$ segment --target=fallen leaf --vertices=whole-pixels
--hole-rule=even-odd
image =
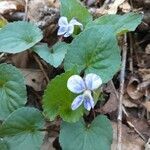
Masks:
[[[150,54],[150,44],[148,44],[145,49],[145,53],[148,54]]]
[[[4,1],[0,1],[0,14],[4,14],[9,12],[19,10],[23,10],[24,9],[24,5],[19,2],[19,1],[5,0]]]
[[[107,14],[116,14],[118,10],[119,5],[120,5],[126,0],[115,0],[113,4],[111,4],[108,6],[109,8],[107,12],[109,13]]]
[[[150,137],[148,141],[145,145],[145,150],[150,150]]]
[[[0,2],[0,6],[1,10],[0,8],[0,13],[3,14],[7,11],[10,10],[16,10],[17,8],[17,6],[13,3],[15,2],[9,1],[2,1]]]
[[[14,55],[10,55],[8,58],[7,63],[10,63],[19,68],[28,68],[29,66],[29,62],[31,62],[30,57],[30,55],[28,51],[25,51]]]
[[[45,77],[43,75],[42,71],[38,69],[20,69],[22,72],[26,80],[26,85],[30,86],[31,87],[36,91],[40,91],[44,90],[44,89],[46,85]]]
[[[95,110],[98,112],[105,114],[110,114],[116,111],[118,107],[118,101],[114,90],[113,89],[111,82],[109,82],[103,90],[107,93],[108,93],[109,97],[107,101],[104,105],[104,106],[99,109]]]
[[[101,108],[101,112],[104,114],[109,114],[116,111],[118,107],[118,103],[116,95],[114,93],[110,93],[109,98],[105,105]]]
[[[104,3],[104,5],[102,7],[98,8],[94,8],[94,7],[90,9],[90,12],[97,16],[101,16],[105,14],[116,14],[118,10],[118,7],[126,0],[116,0],[112,3],[109,3],[109,0],[106,2],[108,3]]]
[[[132,124],[133,126],[134,124],[134,126],[143,136],[147,138],[148,137],[150,136],[150,128],[149,124],[148,124],[146,119],[143,118],[133,117],[134,116],[127,118],[128,122]]]
[[[133,102],[132,103],[132,99],[127,95],[129,94],[124,94],[123,103],[124,106],[130,108],[137,108],[139,106]]]
[[[148,110],[146,111],[149,111],[150,113],[150,101],[147,101],[141,104]]]
[[[143,92],[139,90],[138,85],[140,84],[140,80],[137,78],[133,76],[132,76],[129,81],[128,85],[127,86],[127,92],[130,97],[135,100],[137,100],[141,98],[144,94]]]
[[[119,6],[119,8],[123,11],[121,12],[127,13],[131,11],[131,7],[129,3],[126,1]]]
[[[56,139],[54,138],[50,137],[46,140],[45,140],[43,145],[42,146],[41,150],[55,150],[53,146],[53,141]]]
[[[143,81],[149,80],[150,78],[150,68],[146,69],[145,68],[143,69],[139,69],[138,72],[141,77]]]
[[[145,144],[143,140],[131,129],[126,126],[127,125],[122,125],[122,150],[144,150],[144,144]],[[112,150],[116,150],[117,148],[117,123],[113,122],[112,121],[113,131],[113,139]]]

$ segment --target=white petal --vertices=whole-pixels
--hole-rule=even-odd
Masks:
[[[69,24],[74,26],[75,25],[80,26],[81,30],[83,30],[83,25],[74,18],[69,22]]]
[[[102,83],[102,79],[97,75],[92,73],[88,74],[85,76],[85,81],[87,89],[92,90],[94,90],[100,87]]]
[[[85,84],[82,78],[78,75],[74,75],[70,77],[67,82],[67,87],[71,92],[79,94],[80,93],[84,91],[85,89]]]
[[[65,26],[60,26],[57,33],[58,37],[59,35],[63,35],[67,32],[67,28],[69,27]]]
[[[84,98],[84,107],[89,111],[92,109],[90,108],[94,108],[94,101],[92,95],[91,97],[91,93],[90,95],[85,95]]]
[[[58,25],[61,26],[68,26],[68,22],[67,17],[62,16],[62,17],[59,18]]]
[[[64,37],[69,37],[72,33],[73,35],[74,30],[74,26],[72,25],[68,25],[68,27],[66,33],[65,32]]]
[[[83,100],[83,95],[78,95],[80,96],[77,96],[74,100],[71,105],[71,109],[74,110],[76,109],[82,104]]]

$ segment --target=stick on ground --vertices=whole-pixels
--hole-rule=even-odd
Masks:
[[[123,112],[122,108],[122,104],[124,92],[124,88],[125,74],[126,65],[127,51],[127,37],[125,33],[124,37],[124,41],[122,49],[122,66],[120,76],[120,86],[119,97],[118,112],[118,119],[117,117],[118,122],[118,126],[117,131],[118,131],[118,135],[117,138],[118,136],[117,143],[117,150],[122,150],[122,110]]]

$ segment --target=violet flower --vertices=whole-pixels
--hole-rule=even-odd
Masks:
[[[69,78],[67,83],[67,87],[70,91],[74,93],[79,94],[73,101],[71,105],[72,110],[74,110],[78,108],[82,103],[84,103],[84,107],[89,111],[92,109],[90,108],[94,108],[94,100],[92,95],[92,91],[96,90],[97,89],[101,86],[102,82],[102,80],[98,75],[91,73],[89,74],[87,74],[83,79],[78,75],[74,75]],[[81,93],[83,94],[80,94]]]
[[[58,22],[59,27],[57,35],[60,36],[61,35],[65,37],[68,37],[73,34],[74,30],[74,26],[76,25],[80,27],[82,31],[83,29],[83,25],[75,19],[76,18],[70,19],[72,20],[68,23],[67,17],[63,17],[65,16],[61,17],[60,18]]]

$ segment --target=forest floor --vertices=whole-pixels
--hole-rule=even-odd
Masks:
[[[122,135],[122,150],[150,150],[150,0],[83,0],[82,2],[86,5],[90,12],[96,17],[109,13],[114,14],[123,14],[129,12],[140,12],[144,14],[142,22],[134,32],[127,33],[125,37],[119,37],[118,39],[120,47],[122,47],[122,54],[126,51],[127,55],[122,55],[122,59],[127,63],[121,68],[125,70],[125,74],[123,78],[124,84],[122,88],[121,81],[120,72],[107,84],[103,86],[104,97],[104,101],[95,108],[95,112],[98,114],[104,114],[108,116],[112,123],[114,135],[113,141],[112,150],[116,149],[118,133]],[[56,0],[34,0],[28,1],[27,6],[23,0],[4,0],[2,1],[0,1],[0,19],[5,19],[9,22],[13,21],[22,20],[26,16],[31,21],[41,25],[41,27],[44,32],[44,37],[43,41],[48,43],[49,47],[59,40],[57,37],[57,22],[59,18],[59,11],[60,3]],[[14,55],[6,54],[0,54],[0,63],[6,62],[12,64],[21,70],[26,80],[28,95],[28,103],[27,105],[42,109],[41,102],[43,92],[47,84],[47,80],[51,80],[55,75],[60,74],[63,70],[60,68],[56,69],[50,66],[42,60],[37,55],[33,55],[27,51]],[[53,122],[47,122],[47,126],[50,126],[51,132],[45,137],[45,141],[42,147],[42,150],[59,150],[61,149],[58,142],[58,138],[60,122],[60,119]],[[122,123],[122,127],[118,129],[117,124],[118,111],[120,100],[124,106],[122,108],[123,114]],[[54,15],[48,12],[48,8],[54,8],[57,10]],[[3,1],[7,2],[9,5],[2,5]],[[120,93],[122,94],[122,98],[120,99]]]

